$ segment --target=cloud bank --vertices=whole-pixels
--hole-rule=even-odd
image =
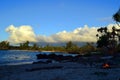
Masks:
[[[15,25],[10,25],[7,29],[6,27],[6,32],[8,32],[10,34],[9,39],[10,42],[15,43],[21,43],[27,41],[34,42],[38,41],[36,39],[36,36],[31,26],[26,26],[28,25],[23,26],[25,25],[18,27],[13,26]]]
[[[6,28],[6,32],[8,32],[10,34],[9,39],[10,42],[13,43],[21,43],[26,41],[35,42],[51,43],[61,43],[70,41],[77,42],[95,42],[97,41],[96,34],[98,33],[97,30],[99,27],[88,27],[86,24],[84,27],[80,27],[75,29],[72,31],[66,31],[64,30],[55,34],[53,34],[50,36],[36,35],[34,32],[34,31],[31,26],[25,25],[17,27],[13,26],[15,25],[11,25]],[[118,27],[119,26],[112,24],[110,24],[107,26],[109,30],[113,27],[112,26]]]

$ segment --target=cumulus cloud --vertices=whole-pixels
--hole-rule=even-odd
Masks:
[[[97,28],[93,27],[88,27],[86,24],[84,27],[80,27],[75,29],[75,30],[69,32],[65,31],[63,31],[51,36],[55,41],[60,42],[65,42],[69,41],[78,42],[95,42],[96,40],[96,38]]]
[[[89,27],[86,25],[83,27],[79,27],[73,30],[74,31],[69,31],[69,32],[65,30],[62,31],[47,37],[48,36],[43,36],[39,35],[37,38],[37,41],[48,42],[56,43],[63,42],[73,41],[74,42],[96,42],[97,41],[96,34],[98,33],[97,30],[99,27]],[[115,24],[110,24],[106,26],[101,26],[104,27],[108,27],[109,31],[111,31],[112,27],[115,26],[116,28],[120,28]]]
[[[11,25],[6,29],[6,33],[7,32],[10,34],[9,39],[10,42],[15,43],[19,43],[27,41],[36,42],[36,36],[31,26],[26,26],[28,25],[23,26],[25,25],[18,27],[13,26],[15,25]]]
[[[72,31],[68,31],[64,30],[55,34],[53,34],[50,36],[36,35],[33,30],[31,26],[24,26],[16,27],[12,25],[10,25],[6,30],[9,34],[10,32],[9,40],[10,42],[19,43],[26,41],[34,42],[38,42],[51,43],[67,42],[69,41],[78,42],[95,42],[97,41],[96,34],[98,33],[97,30],[99,27],[89,27],[86,25],[83,27],[79,27],[75,29]],[[110,31],[114,25],[116,28],[120,28],[116,25],[114,24],[110,24],[107,26]]]
[[[107,27],[109,31],[111,31],[113,26],[117,29],[120,29],[120,27],[116,24],[109,24],[109,25],[105,27]]]

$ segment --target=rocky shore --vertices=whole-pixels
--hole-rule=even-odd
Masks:
[[[0,80],[120,80],[120,66],[119,62],[120,62],[119,56],[106,56],[97,58],[97,59],[92,56],[91,57],[81,56],[82,55],[71,56],[67,55],[67,56],[62,55],[50,54],[49,55],[45,54],[39,54],[37,55],[38,61],[33,63],[34,64],[18,65],[0,66]],[[104,69],[103,65],[105,61],[107,63],[107,67],[109,64],[109,67],[105,68]],[[41,59],[43,60],[45,61],[41,61]]]

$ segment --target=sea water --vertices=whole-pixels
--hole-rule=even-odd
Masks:
[[[61,54],[65,56],[72,55],[70,56],[75,56],[75,54],[69,54],[61,52],[54,52],[42,51],[44,52],[34,51],[20,50],[0,50],[0,66],[3,65],[15,65],[28,64],[32,64],[33,62],[40,61],[38,60],[36,55],[39,54],[48,54],[48,55],[52,53],[57,55],[61,55]]]
[[[37,60],[37,59],[36,55],[41,53],[36,51],[32,51],[18,50],[0,50],[0,66],[3,65],[13,65],[26,64],[30,64]]]

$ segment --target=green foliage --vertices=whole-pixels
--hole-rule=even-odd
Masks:
[[[49,51],[54,51],[54,47],[50,46],[52,45],[47,44],[44,48],[44,50]]]
[[[86,45],[82,46],[80,49],[81,53],[86,53],[84,54],[89,53],[95,51],[95,47],[94,47],[93,43],[86,43]]]
[[[39,50],[39,47],[35,42],[31,48],[33,50]]]
[[[66,49],[69,49],[73,47],[75,45],[71,42],[73,41],[70,41],[66,43]]]
[[[84,53],[88,53],[94,50],[94,45],[93,47],[92,43],[88,43],[82,47],[81,48],[79,47],[71,41],[67,42],[66,45],[67,46],[54,46],[47,44],[47,45],[43,47],[41,45],[41,47],[36,44],[36,43],[31,44],[29,43],[31,42],[27,41],[23,43],[19,43],[21,44],[18,46],[9,46],[9,42],[5,41],[1,41],[3,42],[0,42],[0,49],[4,49],[19,50],[32,50],[45,51],[49,51],[64,52],[73,53],[77,54]]]
[[[116,24],[120,27],[119,23],[120,21],[120,8],[113,16],[113,18],[116,22]]]
[[[103,35],[101,36],[100,36],[97,42],[97,47],[101,47],[106,46],[109,44],[109,39],[107,35]]]
[[[57,52],[61,51],[65,51],[65,48],[62,46],[53,46],[48,44],[45,46],[40,48],[40,50],[47,51],[59,51]]]
[[[4,41],[0,42],[0,49],[9,49],[9,42],[7,41]]]
[[[26,43],[20,43],[20,49],[26,49],[24,50],[29,49],[29,41],[24,42]]]
[[[117,22],[120,22],[120,10],[119,8],[118,12],[117,12],[113,15],[113,19]]]
[[[99,28],[97,31],[100,33],[96,35],[98,38],[97,43],[97,47],[101,47],[100,48],[104,46],[108,46],[109,40],[109,33],[107,29],[107,27],[101,28],[103,27]]]
[[[67,52],[74,53],[79,53],[79,47],[75,44],[71,42],[73,41],[70,41],[66,43],[66,47],[65,47]]]
[[[111,33],[110,31],[108,31],[107,27],[103,28],[99,28],[97,31],[100,33],[96,35],[98,38],[97,43],[97,47],[101,48],[104,47],[111,46],[115,47],[117,42],[117,40],[119,37],[118,31],[113,25]]]
[[[118,29],[113,26],[110,32],[106,27],[104,28],[99,28],[97,31],[100,33],[96,35],[98,38],[97,43],[97,47],[100,48],[101,48],[101,52],[113,54],[113,53],[117,53],[115,52],[119,50],[115,50],[119,48],[116,48],[118,44],[116,43],[120,43],[120,29]]]

